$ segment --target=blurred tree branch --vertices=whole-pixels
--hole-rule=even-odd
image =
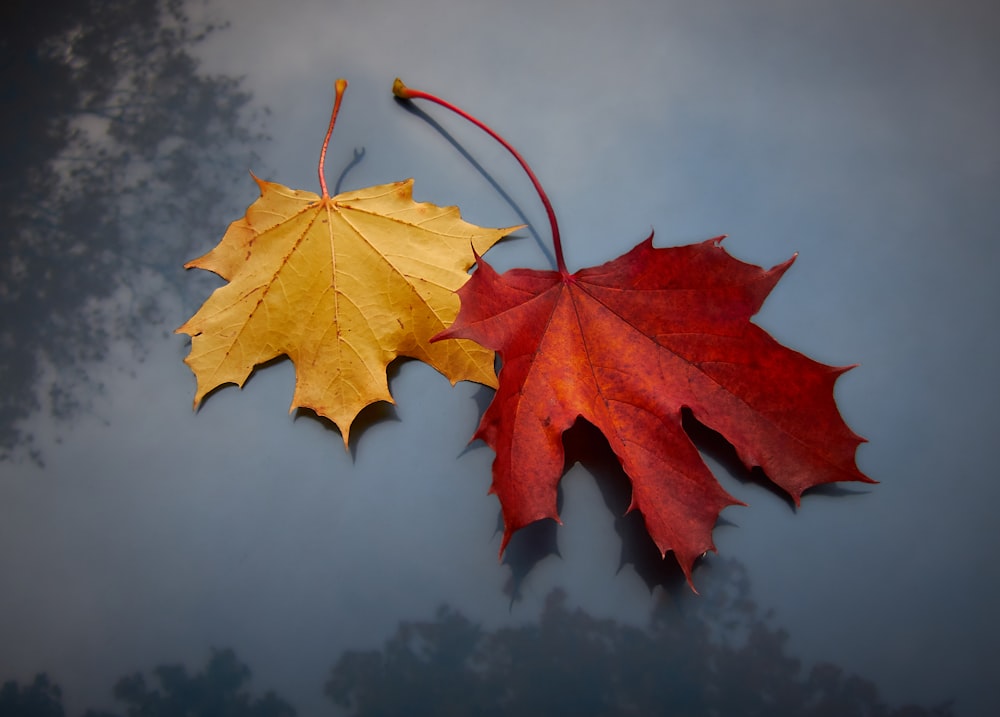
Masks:
[[[44,3],[8,0],[0,11],[0,96],[6,109],[0,118],[0,386],[0,459],[22,451],[38,456],[20,423],[40,408],[61,419],[74,416],[98,384],[92,380],[88,365],[105,358],[113,341],[127,341],[141,357],[142,338],[150,326],[163,322],[165,293],[183,297],[183,287],[203,293],[210,278],[181,283],[183,261],[202,252],[225,229],[226,217],[234,213],[231,197],[253,159],[252,145],[263,139],[262,118],[239,79],[202,73],[193,49],[220,27],[192,23],[179,0],[56,0]]]

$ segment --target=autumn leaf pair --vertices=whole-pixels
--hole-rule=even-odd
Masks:
[[[672,550],[689,580],[695,559],[715,547],[710,534],[722,509],[739,502],[720,487],[682,427],[682,408],[729,440],[747,468],[759,467],[797,503],[806,488],[835,481],[873,482],[859,471],[854,456],[862,440],[846,426],[834,402],[833,384],[846,369],[823,365],[780,345],[750,320],[792,261],[768,270],[734,259],[721,247],[721,237],[690,246],[654,249],[651,237],[623,256],[601,266],[570,273],[565,266],[556,218],[548,199],[524,158],[488,126],[442,99],[395,82],[397,98],[431,100],[472,121],[504,145],[528,173],[549,215],[557,264],[555,272],[518,268],[498,275],[480,256],[516,227],[489,230],[463,221],[457,208],[412,201],[412,180],[329,196],[323,174],[325,153],[347,82],[337,80],[337,97],[319,163],[320,195],[256,179],[262,196],[229,228],[216,249],[186,265],[212,271],[227,280],[178,331],[191,335],[192,347],[186,362],[197,376],[196,407],[207,393],[228,382],[242,386],[256,365],[286,354],[296,366],[296,386],[291,408],[308,408],[336,423],[347,446],[351,424],[365,405],[391,399],[386,380],[386,366],[401,355],[427,362],[454,383],[469,379],[498,389],[475,434],[496,451],[491,491],[499,497],[505,525],[501,553],[515,530],[543,518],[559,520],[555,497],[564,466],[562,436],[580,417],[601,429],[633,484],[632,509],[638,509],[662,555]],[[499,377],[494,372],[494,350],[500,357]]]

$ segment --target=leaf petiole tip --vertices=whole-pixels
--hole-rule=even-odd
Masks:
[[[393,95],[400,99],[407,100],[412,99],[413,95],[409,88],[405,85],[401,79],[397,77],[394,81],[392,88]]]

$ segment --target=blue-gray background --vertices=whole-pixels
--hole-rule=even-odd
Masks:
[[[995,457],[1000,161],[998,13],[990,1],[752,0],[574,2],[215,0],[190,12],[230,22],[198,48],[204,72],[242,76],[256,103],[271,108],[257,172],[289,186],[316,189],[315,166],[337,76],[351,81],[327,162],[331,182],[363,146],[365,158],[346,175],[346,189],[416,177],[416,199],[461,206],[465,219],[485,226],[532,224],[487,256],[494,267],[549,267],[546,219],[526,179],[500,147],[441,108],[423,106],[509,197],[434,128],[395,103],[389,90],[394,77],[457,102],[501,130],[530,161],[556,205],[571,270],[615,258],[655,229],[658,246],[688,243],[724,233],[730,253],[766,267],[800,254],[756,320],[780,341],[828,364],[861,364],[838,381],[837,399],[848,424],[871,441],[859,450],[859,465],[881,484],[848,496],[807,496],[800,511],[758,486],[719,477],[748,508],[730,508],[715,535],[720,554],[746,564],[756,600],[790,633],[789,649],[806,660],[828,659],[875,680],[887,701],[931,704],[953,697],[962,715],[988,715],[1000,699],[996,504],[1000,496]],[[105,387],[86,414],[58,423],[43,409],[24,421],[45,461],[10,460],[0,465],[0,678],[27,677],[44,668],[64,686],[71,709],[111,704],[108,687],[120,674],[167,660],[201,665],[209,645],[233,647],[254,668],[255,684],[275,688],[309,715],[331,707],[319,692],[334,656],[344,649],[379,646],[401,619],[427,617],[444,601],[487,627],[532,620],[554,585],[589,612],[640,625],[656,600],[630,566],[618,571],[620,540],[592,475],[579,465],[565,476],[559,551],[532,570],[512,611],[504,588],[511,570],[497,562],[496,499],[487,494],[492,453],[480,444],[465,448],[480,413],[477,386],[449,383],[423,364],[405,362],[392,378],[396,415],[358,433],[353,456],[319,421],[287,416],[294,373],[287,361],[258,372],[243,391],[225,388],[191,413],[194,380],[184,363],[186,338],[169,334],[197,306],[174,299],[140,363],[124,343],[89,370]],[[225,224],[204,227],[192,243],[205,251],[221,237]],[[257,196],[248,177],[231,200],[243,207]]]

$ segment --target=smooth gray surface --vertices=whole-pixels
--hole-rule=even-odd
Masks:
[[[259,102],[270,105],[272,142],[261,148],[267,179],[314,190],[316,160],[338,75],[351,81],[327,162],[331,182],[360,146],[366,157],[346,178],[345,189],[415,177],[417,199],[461,206],[465,219],[488,227],[520,223],[516,210],[438,131],[394,102],[389,91],[394,77],[452,100],[497,127],[530,161],[556,205],[571,270],[617,257],[655,229],[659,247],[726,234],[730,253],[766,267],[800,254],[756,320],[778,340],[826,363],[862,365],[838,382],[837,398],[849,425],[871,441],[859,451],[859,465],[881,484],[855,496],[807,496],[797,513],[768,491],[723,477],[725,487],[751,507],[729,509],[716,536],[719,551],[748,565],[756,598],[789,630],[794,654],[829,659],[875,680],[888,700],[933,703],[954,696],[960,715],[988,715],[999,702],[997,533],[996,402],[1000,121],[996,11],[990,2],[816,1],[601,2],[338,2],[215,0],[208,11],[232,23],[203,47],[205,69],[243,76]],[[566,476],[559,551],[528,576],[522,603],[508,612],[507,568],[497,564],[496,500],[486,494],[492,455],[482,444],[464,450],[478,418],[477,387],[450,384],[426,366],[406,362],[392,381],[397,420],[377,422],[358,435],[354,457],[317,421],[287,417],[294,373],[287,362],[258,373],[243,390],[218,391],[194,416],[184,337],[168,336],[127,376],[127,352],[107,363],[108,396],[59,438],[43,415],[34,422],[48,463],[5,465],[0,483],[1,668],[27,677],[40,667],[59,677],[74,708],[104,704],[113,678],[163,655],[200,666],[208,645],[231,646],[254,667],[256,684],[273,687],[310,715],[329,706],[318,692],[337,651],[379,644],[400,619],[427,616],[444,600],[487,626],[529,620],[553,585],[590,612],[642,624],[654,599],[630,567],[617,574],[619,542],[593,479],[578,465]],[[487,257],[496,268],[548,266],[545,215],[515,163],[483,134],[438,107],[421,105],[500,185],[537,231],[496,247]],[[205,227],[204,249],[214,245],[224,227]],[[181,324],[191,307],[177,307],[166,328]]]

